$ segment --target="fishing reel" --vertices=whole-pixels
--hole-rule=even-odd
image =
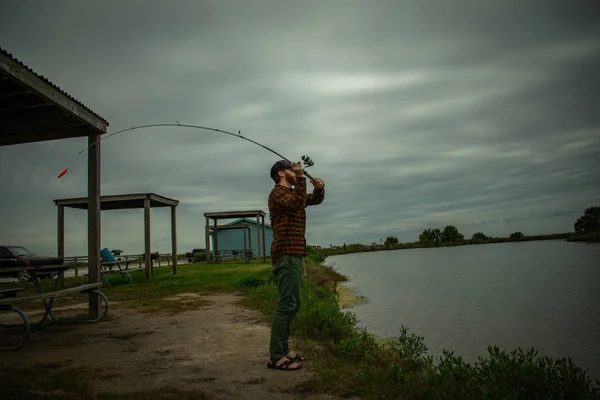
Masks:
[[[304,169],[305,169],[314,165],[314,163],[312,159],[308,156],[304,155],[301,158],[302,162],[303,160]]]
[[[314,163],[312,159],[309,156],[303,155],[301,158],[303,166],[303,170],[306,177],[314,183],[314,179],[310,174],[306,172],[306,168],[308,168],[314,165]]]

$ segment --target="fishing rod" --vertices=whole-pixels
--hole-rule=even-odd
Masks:
[[[220,129],[188,124],[182,124],[178,123],[169,123],[153,124],[134,126],[112,133],[99,139],[78,152],[81,154],[102,140],[106,139],[117,134],[133,130],[154,127],[183,127],[208,130],[227,134],[237,138],[243,139],[261,147],[277,155],[286,161],[291,162],[290,160],[273,150],[253,140],[241,135],[241,130],[237,134]],[[315,180],[306,170],[306,168],[313,166],[315,162],[309,157],[304,154],[301,158],[303,162],[303,172],[314,184]]]

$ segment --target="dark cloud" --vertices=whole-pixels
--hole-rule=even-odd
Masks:
[[[600,60],[599,6],[596,1],[515,3],[463,0],[451,4],[443,1],[398,2],[386,1],[367,5],[363,2],[275,2],[213,1],[168,3],[143,1],[85,3],[77,1],[45,3],[26,1],[2,6],[1,46],[109,120],[109,133],[135,125],[181,122],[239,132],[292,159],[308,153],[316,162],[312,172],[327,179],[327,200],[322,206],[308,209],[308,242],[321,244],[377,241],[393,233],[403,240],[415,240],[422,228],[455,224],[467,237],[478,230],[500,237],[518,229],[526,233],[565,232],[585,208],[600,201],[596,180],[600,169],[600,103],[598,99]],[[184,128],[158,127],[121,133],[102,141],[102,189],[104,194],[151,191],[180,200],[178,228],[180,251],[204,244],[204,212],[237,209],[267,209],[267,197],[272,185],[267,172],[277,156],[248,142],[215,132]],[[0,242],[23,243],[44,253],[56,250],[56,211],[52,199],[86,196],[87,152],[78,153],[88,145],[85,138],[0,148],[0,218],[3,223]],[[143,210],[103,212],[103,244],[134,253],[143,249]],[[86,212],[68,210],[66,250],[70,254],[86,254]],[[169,251],[169,210],[152,209],[152,236],[155,249]],[[67,166],[70,172],[59,180],[55,176]]]

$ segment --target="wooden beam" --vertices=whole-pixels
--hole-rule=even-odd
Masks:
[[[57,248],[58,246],[57,257],[63,259],[64,257],[64,207],[58,207],[58,224],[57,229],[58,235],[58,239]],[[64,271],[61,271],[58,275],[58,286],[64,289]]]
[[[209,217],[205,217],[206,222],[205,227],[205,258],[207,262],[210,262],[211,257],[210,256],[210,231],[209,233],[210,225],[210,221]]]
[[[260,222],[259,220],[260,218],[258,214],[256,217],[257,245],[257,261],[260,262],[261,255],[262,249],[261,249],[260,230]]]
[[[37,96],[33,95],[28,92],[16,92],[14,93],[2,93],[5,95],[0,95],[0,111],[9,109],[13,109],[29,108],[43,106],[48,103],[41,99]]]
[[[177,220],[176,215],[176,206],[171,206],[171,225],[172,247],[172,271],[173,275],[177,275],[177,229],[176,225]]]
[[[13,78],[13,80],[29,88],[43,98],[62,109],[74,115],[81,120],[98,131],[98,133],[105,133],[108,123],[101,118],[95,115],[73,100],[53,87],[17,62],[6,55],[0,53],[0,71]]]
[[[265,212],[261,210],[248,210],[244,211],[236,211],[220,212],[216,212],[204,213],[205,217],[226,219],[224,218],[248,218],[253,217],[259,215],[265,215]]]
[[[92,146],[88,153],[88,277],[90,283],[96,283],[100,282],[100,272],[101,230],[100,217],[101,169],[100,145]],[[91,318],[98,317],[100,305],[99,296],[95,293],[89,291],[89,311]],[[90,134],[88,137],[88,146],[100,139],[100,134]]]
[[[213,236],[213,243],[214,251],[215,253],[218,251],[218,234],[217,219],[214,219]],[[215,257],[212,258],[216,261],[216,254],[215,255]]]
[[[0,128],[0,146],[4,146],[45,141],[66,139],[80,137],[85,137],[89,135],[91,131],[89,127],[85,126],[79,126],[65,129],[49,130],[28,133],[20,134],[3,135],[3,132]]]
[[[147,282],[151,281],[152,277],[151,248],[151,236],[150,213],[150,199],[148,196],[144,201],[144,225],[145,247],[145,274]]]
[[[34,133],[38,131],[49,131],[66,130],[77,127],[83,127],[87,128],[88,132],[90,131],[89,127],[78,120],[70,116],[58,116],[56,117],[42,118],[34,120],[2,123],[0,123],[0,132],[4,135],[17,135],[29,133]]]
[[[58,218],[57,223],[58,221],[57,232],[58,236],[57,238],[58,244],[57,242],[58,248],[58,257],[63,259],[64,255],[64,207],[60,206],[58,206]]]
[[[30,121],[43,118],[70,116],[69,113],[64,110],[55,107],[47,103],[33,108],[20,108],[16,110],[0,110],[0,123],[10,123],[14,122],[17,123],[21,121]],[[71,117],[75,120],[74,116]]]
[[[263,250],[262,248],[263,262],[267,263],[266,262],[266,247],[265,228],[265,217],[263,216],[261,216],[262,226],[262,240]]]
[[[150,207],[160,207],[177,206],[180,201],[161,196],[151,193],[132,193],[134,194],[111,195],[101,196],[101,201],[102,209],[117,209],[109,206],[110,203],[132,203],[125,208],[143,208],[145,199],[150,198]],[[87,202],[87,197],[79,197],[75,198],[57,199],[53,200],[56,205],[63,205],[68,207],[81,208],[85,209]]]

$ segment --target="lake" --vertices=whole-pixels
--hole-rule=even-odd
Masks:
[[[561,240],[551,240],[438,248],[385,251],[331,256],[325,261],[351,280],[344,285],[352,288],[369,300],[365,303],[352,307],[359,320],[359,325],[378,337],[395,337],[402,323],[412,333],[424,336],[431,355],[439,356],[444,348],[452,351],[473,363],[477,356],[487,356],[487,345],[496,345],[505,350],[534,347],[539,350],[539,355],[555,358],[571,357],[576,364],[589,371],[590,376],[600,379],[600,244],[571,243]]]

